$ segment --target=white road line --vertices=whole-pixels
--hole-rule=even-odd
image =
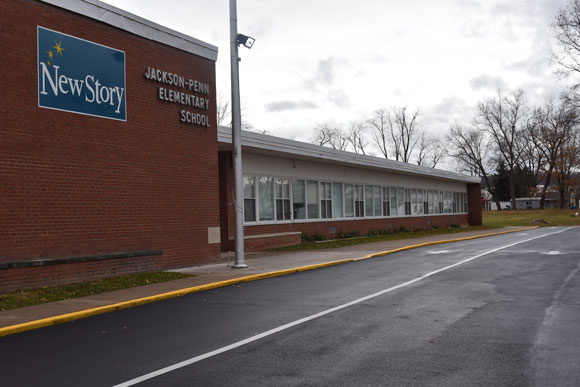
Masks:
[[[493,249],[442,268],[431,272],[406,282],[352,301],[323,311],[289,323],[215,350],[186,360],[113,386],[114,387],[128,387],[176,370],[217,355],[237,348],[293,327],[329,314],[380,296],[401,288],[411,285],[427,278],[455,267],[469,262],[481,257],[513,246],[533,240],[560,233],[573,228],[569,227],[565,229],[531,238]]]

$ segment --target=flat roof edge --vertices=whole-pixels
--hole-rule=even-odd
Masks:
[[[213,61],[217,61],[218,48],[214,46],[179,32],[175,31],[123,10],[97,0],[39,0],[42,2],[59,7],[96,20],[153,41],[159,42],[164,44],[193,54]]]
[[[370,168],[378,168],[388,171],[438,179],[457,181],[465,183],[479,183],[481,178],[448,171],[419,166],[387,159],[357,154],[350,152],[337,150],[298,141],[252,132],[242,131],[242,146],[289,154],[311,158],[317,158],[327,162],[349,164],[354,166]],[[231,128],[227,127],[218,127],[218,142],[226,144],[231,144]]]

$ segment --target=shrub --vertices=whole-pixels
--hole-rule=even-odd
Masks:
[[[301,235],[301,241],[304,243],[310,243],[318,241],[321,241],[326,239],[323,234],[317,233],[309,234],[305,232],[304,231]]]
[[[340,231],[336,233],[336,238],[339,239],[346,239],[350,238],[361,237],[360,232],[357,231],[345,232]]]
[[[401,226],[394,232],[398,233],[411,232],[412,230],[410,229],[405,225]]]
[[[322,241],[326,239],[325,236],[319,233],[314,233],[312,236],[315,242],[316,241]]]

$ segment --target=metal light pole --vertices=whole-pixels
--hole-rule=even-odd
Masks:
[[[237,9],[236,0],[230,0],[230,44],[231,66],[231,90],[232,112],[232,137],[234,173],[235,215],[235,260],[233,268],[247,268],[244,257],[243,198],[242,156],[241,135],[241,115],[240,108],[239,75],[238,40],[237,25]]]

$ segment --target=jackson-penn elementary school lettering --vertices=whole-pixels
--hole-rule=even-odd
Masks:
[[[38,58],[38,102],[40,107],[126,121],[125,52],[38,26],[37,30]]]
[[[209,110],[209,99],[192,93],[207,95],[210,93],[209,84],[198,81],[190,78],[186,80],[185,77],[175,73],[166,71],[148,66],[144,74],[145,78],[149,80],[154,81],[170,86],[184,89],[187,91],[175,90],[173,88],[161,87],[158,88],[158,100],[170,102],[190,107],[201,110]],[[206,114],[202,114],[182,109],[179,115],[180,121],[189,124],[198,126],[209,127],[209,116]]]

